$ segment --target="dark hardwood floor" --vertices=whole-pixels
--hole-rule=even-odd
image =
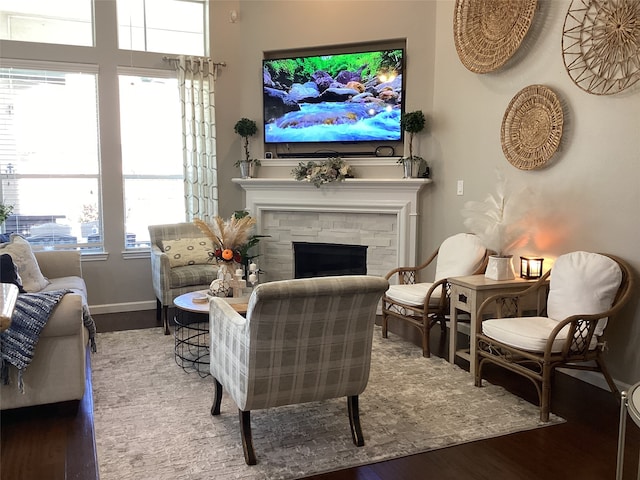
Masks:
[[[566,419],[567,423],[442,449],[389,461],[308,477],[315,480],[461,479],[524,480],[550,479],[615,480],[619,411],[619,405],[613,394],[561,373],[557,373],[552,390],[552,411]],[[93,406],[91,384],[89,379],[84,399],[79,402],[3,411],[1,415],[0,474],[1,480],[52,480],[63,479],[98,480],[93,424]],[[154,327],[158,326],[154,311],[95,315],[98,332]],[[530,401],[537,403],[535,389],[528,380],[495,368],[487,370],[487,379]],[[625,479],[636,478],[640,445],[640,430],[631,420],[627,420],[627,439],[625,453]],[[446,342],[441,342],[436,327],[432,340],[432,351],[441,356],[446,355]],[[397,326],[394,330],[418,344],[414,331]]]

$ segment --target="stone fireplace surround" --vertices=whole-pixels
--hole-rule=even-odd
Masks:
[[[369,275],[384,275],[390,270],[400,265],[415,265],[418,240],[419,196],[421,189],[431,183],[431,179],[416,178],[408,179],[362,179],[358,178],[322,185],[319,189],[307,182],[301,182],[288,178],[253,178],[247,179],[233,178],[233,182],[240,185],[245,191],[245,207],[257,221],[257,233],[271,236],[260,241],[258,264],[265,274],[259,281],[268,281],[290,279],[294,277],[293,258],[293,242],[319,242],[368,245],[367,270]]]

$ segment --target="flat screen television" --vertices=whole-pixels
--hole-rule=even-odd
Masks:
[[[403,81],[404,49],[382,49],[348,53],[263,59],[263,87],[264,143],[275,144],[383,142],[401,141],[403,137],[400,121],[403,110]]]

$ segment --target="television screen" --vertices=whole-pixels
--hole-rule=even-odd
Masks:
[[[400,120],[403,109],[403,49],[391,49],[331,55],[321,55],[263,60],[264,143],[354,142],[402,141]]]

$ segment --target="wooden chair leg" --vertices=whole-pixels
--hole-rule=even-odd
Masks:
[[[160,300],[156,298],[156,319],[159,324],[162,320],[162,305]]]
[[[476,360],[475,364],[476,364],[474,375],[475,379],[475,386],[478,387],[482,387],[482,368],[484,361],[479,355],[476,355]]]
[[[388,338],[388,314],[387,314],[383,312],[382,317],[382,338]]]
[[[245,411],[239,410],[239,416],[243,448],[244,453],[245,461],[248,465],[254,465],[257,463],[255,454],[252,442],[252,438],[250,418],[250,411]]]
[[[348,411],[352,437],[354,444],[359,447],[365,444],[360,422],[359,413],[358,395],[347,396]]]
[[[214,402],[211,409],[211,415],[215,416],[220,414],[220,409],[222,398],[222,386],[218,380],[214,378],[214,385],[215,389],[214,396]]]
[[[165,335],[169,335],[171,332],[169,327],[168,310],[168,306],[164,305],[162,308],[163,326]]]
[[[545,423],[549,421],[550,406],[551,400],[551,381],[553,372],[551,368],[545,365],[544,364],[543,369],[541,391],[539,391],[540,403],[540,421]]]
[[[422,326],[421,331],[422,329],[422,345],[423,357],[428,358],[430,357],[430,346],[429,344],[430,340],[430,336],[429,334],[430,330],[430,326],[428,322],[427,324]]]

